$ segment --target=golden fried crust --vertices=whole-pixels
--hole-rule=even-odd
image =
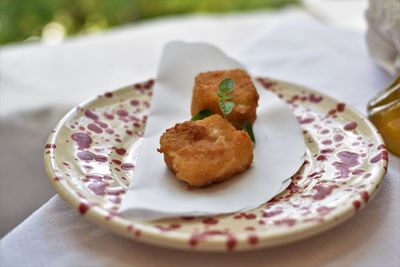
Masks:
[[[235,129],[229,122],[225,120],[219,115],[213,115],[202,120],[196,121],[188,121],[177,124],[172,128],[168,129],[160,138],[160,147],[159,151],[164,154],[164,159],[168,167],[175,173],[177,178],[184,181],[192,186],[200,187],[208,185],[215,182],[224,180],[236,174],[244,171],[251,166],[253,158],[253,146],[248,134],[243,131]]]
[[[226,118],[239,129],[245,120],[253,124],[256,118],[256,109],[258,105],[258,100],[259,96],[254,85],[251,80],[250,76],[244,71],[240,69],[232,69],[234,70],[220,71],[214,71],[201,73],[196,76],[193,91],[191,109],[192,116],[203,110],[208,109],[214,114],[218,114],[223,115],[219,106],[217,94],[219,84],[223,79],[228,78],[233,79],[236,84],[232,93],[232,100],[235,104],[233,111]]]

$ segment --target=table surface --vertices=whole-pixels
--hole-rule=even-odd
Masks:
[[[362,32],[324,26],[300,10],[286,10],[273,13],[260,12],[225,16],[194,16],[160,20],[134,26],[128,26],[100,35],[76,38],[55,46],[47,46],[39,44],[11,46],[0,48],[0,110],[2,117],[0,130],[1,174],[0,212],[2,223],[2,234],[7,232],[7,215],[14,213],[22,214],[45,203],[54,192],[50,187],[42,167],[41,156],[47,134],[66,111],[82,101],[95,95],[154,76],[162,46],[169,40],[203,41],[213,43],[243,63],[253,75],[262,75],[297,83],[319,90],[354,107],[364,114],[367,101],[388,84],[391,78],[377,68],[368,55]],[[367,207],[346,222],[333,229],[314,237],[281,247],[249,252],[219,254],[213,253],[186,252],[150,246],[129,240],[102,229],[87,221],[58,196],[53,197],[1,240],[0,266],[187,266],[264,266],[400,266],[399,198],[400,192],[400,159],[390,154],[388,172],[376,197],[368,203]]]

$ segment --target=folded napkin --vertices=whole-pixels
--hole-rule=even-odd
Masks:
[[[138,220],[154,219],[179,216],[198,216],[223,214],[247,210],[257,207],[271,199],[289,185],[291,176],[295,174],[304,162],[305,147],[303,134],[297,121],[287,105],[276,95],[266,90],[255,80],[253,81],[260,96],[257,112],[257,119],[253,126],[257,142],[254,149],[254,162],[250,169],[236,176],[228,181],[205,188],[194,190],[188,190],[184,184],[176,179],[166,166],[161,156],[157,151],[161,134],[168,128],[173,127],[176,123],[185,121],[190,119],[190,104],[195,76],[201,72],[213,70],[222,70],[238,68],[244,68],[240,63],[227,56],[215,46],[203,43],[170,42],[165,46],[161,59],[155,84],[150,113],[140,151],[133,179],[127,192],[122,201],[120,211],[123,216]]]
[[[400,0],[370,0],[370,5],[367,11],[366,16],[368,23],[368,29],[366,37],[369,51],[370,54],[377,64],[393,76],[400,74]]]

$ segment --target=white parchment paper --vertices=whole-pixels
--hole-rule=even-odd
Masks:
[[[131,219],[142,220],[179,216],[193,216],[223,214],[252,209],[268,201],[288,186],[290,182],[290,177],[303,165],[305,150],[304,139],[296,119],[285,103],[272,93],[267,91],[260,86],[258,82],[254,81],[260,97],[257,112],[257,119],[253,127],[256,140],[253,165],[249,170],[222,183],[199,189],[188,189],[187,185],[179,181],[167,167],[163,159],[163,155],[157,152],[160,137],[167,128],[173,127],[177,123],[191,119],[190,109],[192,92],[195,77],[199,72],[240,68],[244,68],[240,63],[228,57],[220,50],[214,46],[202,43],[171,42],[166,45],[162,55],[154,88],[150,112],[134,175],[130,187],[122,201],[120,209],[120,214]]]

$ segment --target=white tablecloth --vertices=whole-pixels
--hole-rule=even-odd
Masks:
[[[212,42],[243,62],[253,74],[264,75],[305,85],[322,91],[353,106],[364,114],[367,101],[387,84],[390,78],[377,68],[369,57],[365,46],[363,33],[328,27],[320,24],[300,11],[286,11],[281,14],[272,14],[261,13],[223,17],[190,17],[123,28],[104,35],[78,38],[57,46],[26,45],[6,47],[0,53],[1,101],[0,110],[3,117],[1,124],[1,220],[10,212],[35,198],[28,193],[48,185],[40,166],[41,156],[40,151],[48,131],[66,109],[93,95],[154,76],[155,69],[162,45],[168,40],[175,39]],[[352,219],[327,232],[311,238],[281,247],[250,252],[222,254],[187,252],[155,247],[128,240],[100,228],[87,221],[57,196],[54,197],[1,240],[1,266],[400,266],[400,242],[399,224],[400,160],[391,154],[388,173],[376,197]],[[5,185],[14,185],[14,190],[9,190]],[[31,170],[25,165],[31,163]]]

